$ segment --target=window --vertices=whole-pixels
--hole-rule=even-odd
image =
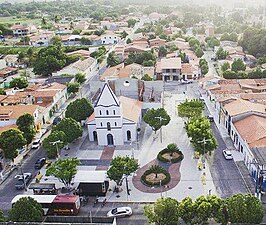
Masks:
[[[100,123],[102,128],[103,125],[102,122]]]
[[[111,129],[111,127],[110,122],[107,122],[107,130],[110,131]]]
[[[109,111],[107,109],[106,111],[106,115],[109,115]]]
[[[99,112],[101,116],[102,114],[101,109]]]
[[[131,141],[131,131],[129,129],[127,132],[127,140],[130,141]]]
[[[115,115],[115,110],[113,110],[113,114]]]
[[[166,69],[166,73],[170,73],[170,69]]]
[[[172,72],[175,73],[178,71],[176,69],[172,69]]]
[[[115,121],[115,126],[117,126],[117,123]]]

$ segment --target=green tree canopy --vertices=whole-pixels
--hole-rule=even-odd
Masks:
[[[226,51],[221,47],[220,46],[216,53],[216,56],[218,60],[221,60],[226,59],[226,58],[228,54],[228,52]]]
[[[123,157],[124,156],[118,156],[114,158],[113,158],[111,162],[110,167],[107,172],[108,177],[112,180],[115,181],[118,186],[121,186],[123,175],[128,176],[132,173],[136,171],[139,167],[139,166],[136,160],[127,156]]]
[[[91,104],[86,98],[81,98],[83,99],[78,99],[70,103],[67,107],[65,115],[68,118],[72,118],[77,121],[80,122],[82,121],[80,120],[84,120],[87,118],[92,114],[94,110],[92,105]]]
[[[190,198],[192,197],[186,197],[180,202],[178,208],[179,214],[183,221],[187,224],[193,224],[192,222],[194,218],[195,212],[195,207],[192,199]]]
[[[107,58],[107,64],[112,67],[112,66],[116,66],[117,65],[120,63],[120,59],[119,58],[115,53],[116,52],[113,52],[109,53],[109,54]]]
[[[46,176],[53,176],[55,177],[68,188],[70,187],[72,179],[73,179],[77,172],[77,167],[80,163],[80,161],[76,158],[67,158],[65,159],[59,159],[51,165],[48,168],[46,172]]]
[[[26,78],[24,77],[20,77],[18,78],[13,78],[10,82],[10,88],[20,88],[18,89],[26,88],[28,86],[28,82]]]
[[[52,131],[62,131],[65,133],[66,137],[67,144],[72,142],[76,139],[82,136],[82,132],[83,132],[82,128],[79,123],[75,120],[71,118],[63,118],[57,125],[53,127]]]
[[[229,62],[225,62],[221,67],[221,71],[224,72],[230,69],[230,65]]]
[[[32,198],[28,197],[23,197],[16,202],[11,209],[8,214],[8,219],[9,221],[18,222],[41,222],[42,220],[43,212],[42,207],[37,201]]]
[[[148,219],[149,223],[153,223],[157,225],[176,225],[178,224],[179,216],[178,201],[174,199],[170,198],[159,198],[154,204],[145,206],[144,209],[144,214]]]
[[[190,118],[201,116],[203,111],[205,107],[203,102],[195,99],[190,100],[186,99],[186,101],[178,105],[178,115],[181,117],[185,117],[189,119],[192,119]]]
[[[13,160],[17,157],[18,153],[17,149],[18,149],[26,145],[26,140],[23,136],[23,134],[20,130],[16,129],[11,129],[1,133],[0,138],[0,148],[3,150],[4,156],[7,159]]]
[[[161,128],[162,126],[166,126],[170,121],[170,116],[169,116],[164,108],[160,108],[156,109],[152,108],[153,109],[149,109],[145,114],[143,118],[144,122],[150,125],[155,132]]]
[[[235,72],[244,71],[246,70],[246,66],[242,60],[241,59],[237,59],[235,60],[234,60],[233,64],[232,62],[231,70]]]
[[[80,87],[80,83],[76,82],[71,82],[73,83],[68,83],[67,86],[67,92],[70,93],[77,93],[78,92]]]
[[[4,88],[0,88],[0,95],[6,95],[5,89]]]
[[[148,74],[144,74],[144,75],[141,79],[141,80],[148,81],[152,81],[153,80]]]
[[[129,37],[126,41],[126,44],[128,44],[132,43],[132,41]]]
[[[67,144],[66,137],[65,133],[62,131],[52,131],[49,136],[44,139],[43,144],[44,149],[48,158],[56,158],[59,154],[60,150]],[[57,144],[54,142],[58,142]]]
[[[21,132],[23,132],[23,135],[27,142],[27,144],[30,144],[32,141],[36,133],[35,127],[34,118],[31,114],[27,113],[26,113],[22,115],[17,119],[16,124]]]
[[[134,19],[129,19],[127,22],[128,24],[129,29],[130,27],[134,27],[137,21]]]
[[[5,217],[3,212],[0,208],[0,223],[3,222],[5,222]]]
[[[76,75],[75,73],[75,77],[76,81],[80,84],[83,84],[86,80],[85,74],[81,73],[77,73]]]
[[[52,73],[61,69],[66,65],[67,65],[67,60],[68,56],[64,53],[62,48],[61,45],[57,44],[55,45],[49,46],[40,50],[37,55],[33,63],[33,72],[40,75],[47,76],[52,75]]]
[[[165,57],[167,53],[167,49],[163,46],[160,46],[159,49],[159,54],[158,52],[159,56],[160,57]]]
[[[188,136],[192,139],[191,141],[196,151],[202,154],[213,151],[217,146],[217,142],[215,138],[212,134],[210,127],[210,123],[208,119],[205,117],[194,117],[188,122],[187,127],[186,126]],[[203,142],[204,139],[207,140],[205,144]]]

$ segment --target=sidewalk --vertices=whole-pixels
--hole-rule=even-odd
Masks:
[[[244,159],[242,155],[239,151],[237,151],[229,135],[227,130],[224,125],[219,123],[219,117],[218,112],[215,108],[214,103],[210,101],[209,97],[206,95],[205,91],[200,88],[201,90],[200,92],[202,97],[204,98],[205,104],[207,107],[210,113],[214,118],[214,121],[217,127],[226,146],[226,148],[232,150],[232,152],[233,158],[240,174],[243,180],[245,185],[248,192],[253,193],[255,189],[255,185],[245,165],[244,164]]]

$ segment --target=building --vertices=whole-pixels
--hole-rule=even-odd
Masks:
[[[162,39],[158,37],[157,37],[154,39],[149,40],[150,47],[153,48],[158,48],[162,46],[165,46],[166,40]]]
[[[87,122],[89,137],[89,141],[96,141],[100,145],[123,145],[127,142],[133,142],[137,140],[137,128],[139,127],[141,119],[141,111],[143,103],[137,100],[121,96],[117,98],[113,91],[107,83],[105,83],[94,106],[94,113],[88,118]]]
[[[117,44],[121,39],[118,35],[114,34],[103,34],[101,37],[101,43],[104,45],[108,45]]]
[[[29,34],[37,32],[37,28],[34,26],[23,25],[17,24],[19,25],[13,25],[11,28],[12,32],[13,30],[13,35],[16,37],[25,36]]]
[[[156,67],[156,76],[158,80],[171,81],[177,81],[181,79],[181,58],[164,58],[160,60],[162,61],[157,62]]]

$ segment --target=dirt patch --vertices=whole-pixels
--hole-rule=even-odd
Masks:
[[[157,177],[155,173],[152,173],[146,176],[146,180],[153,183],[157,183],[161,181],[159,180],[164,180],[166,177],[166,175],[162,173],[158,173],[157,175]]]
[[[176,152],[171,153],[173,154],[167,153],[162,154],[162,157],[168,160],[169,162],[171,159],[175,159],[179,158],[180,154]]]

